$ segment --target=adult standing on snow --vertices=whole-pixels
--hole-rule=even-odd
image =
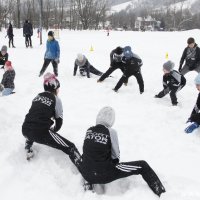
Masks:
[[[199,113],[200,109],[200,94],[199,92],[196,103],[189,118],[187,122],[191,124],[185,129],[186,134],[187,133],[191,133],[197,128],[200,126],[200,111]],[[200,92],[200,75],[199,73],[195,79],[195,84],[198,91]]]
[[[184,49],[180,62],[179,68],[179,72],[184,75],[190,71],[195,71],[199,73],[200,71],[200,49],[196,43],[195,42],[194,38],[188,38],[187,42],[188,46]],[[185,63],[182,69],[182,66],[185,60]]]
[[[79,66],[79,69],[80,75],[85,76],[87,75],[87,78],[90,78],[90,73],[92,73],[98,76],[101,76],[103,73],[98,70],[91,65],[88,60],[83,54],[79,53],[77,56],[77,57],[74,64],[74,71],[73,75],[76,76],[77,70]]]
[[[54,33],[53,31],[49,31],[48,34],[48,39],[46,43],[46,50],[44,58],[44,63],[41,70],[39,74],[39,78],[44,73],[50,63],[51,62],[53,66],[53,69],[55,76],[58,76],[58,65],[60,61],[60,47],[58,42],[54,37]]]
[[[77,166],[76,160],[81,157],[74,144],[58,134],[57,131],[59,131],[62,125],[63,121],[63,113],[62,102],[58,96],[60,85],[59,81],[56,78],[54,74],[48,73],[44,77],[44,92],[40,93],[33,99],[31,108],[25,118],[25,120],[22,126],[22,132],[26,140],[25,145],[25,149],[27,152],[27,159],[32,158],[33,154],[32,146],[34,142],[50,146],[50,147],[55,148],[61,150],[69,156],[73,163]],[[52,120],[53,119],[55,120],[55,124]],[[52,127],[53,123],[55,126]]]
[[[28,49],[29,45],[32,49],[32,43],[31,36],[33,35],[33,31],[32,24],[27,20],[26,20],[23,26],[23,35],[25,38],[25,44]]]
[[[9,39],[9,49],[11,46],[12,43],[12,47],[15,48],[14,43],[13,37],[14,39],[13,28],[11,23],[10,21],[9,26],[7,31],[7,35]]]
[[[111,51],[110,56],[110,66],[108,70],[99,78],[97,82],[101,82],[105,80],[111,73],[117,69],[120,69],[123,73],[124,71],[124,69],[122,61],[123,53],[123,48],[119,46],[117,47]]]
[[[90,190],[93,184],[105,184],[121,178],[127,177],[133,175],[141,175],[155,194],[159,196],[166,191],[158,177],[151,167],[149,166],[147,162],[142,160],[138,161],[124,162],[119,162],[120,154],[118,140],[117,132],[111,128],[113,126],[115,119],[115,114],[114,110],[110,107],[103,107],[99,112],[96,119],[96,126],[91,127],[87,130],[86,135],[83,146],[83,153],[82,158],[81,171],[82,175],[87,182],[91,185]]]

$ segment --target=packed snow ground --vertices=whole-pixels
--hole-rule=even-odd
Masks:
[[[95,124],[96,115],[100,108],[106,105],[112,106],[116,112],[116,120],[114,127],[118,132],[121,154],[121,161],[130,161],[143,159],[147,161],[157,173],[166,188],[167,192],[161,196],[161,200],[200,200],[200,131],[198,130],[188,136],[183,131],[186,126],[185,122],[189,116],[194,105],[198,94],[193,81],[197,74],[193,72],[186,74],[187,84],[178,94],[179,105],[173,108],[168,95],[162,99],[153,98],[162,88],[162,64],[166,61],[165,56],[167,52],[170,59],[176,63],[177,67],[188,37],[196,37],[196,42],[200,44],[200,30],[183,32],[112,32],[108,38],[105,31],[60,31],[61,61],[59,68],[59,78],[61,85],[59,96],[62,100],[64,109],[64,124],[59,133],[77,145],[78,149],[82,152],[82,145],[87,128]],[[62,152],[36,143],[33,147],[36,153],[34,159],[29,162],[25,159],[24,144],[25,140],[21,132],[21,128],[24,118],[30,107],[32,99],[43,90],[43,79],[38,77],[43,61],[47,33],[44,31],[44,45],[40,46],[35,32],[33,39],[33,49],[26,49],[22,35],[22,30],[14,30],[15,49],[9,49],[10,58],[16,71],[16,94],[0,98],[0,200],[40,200],[44,199],[53,200],[79,199],[86,200],[94,199],[99,200],[122,199],[147,200],[154,200],[158,199],[139,175],[116,181],[106,185],[106,195],[99,195],[88,192],[84,193],[81,183],[81,176],[77,172],[66,155]],[[117,94],[112,89],[121,76],[121,72],[117,71],[113,73],[114,78],[108,78],[102,83],[96,83],[98,77],[94,75],[89,79],[85,77],[73,76],[74,59],[78,53],[84,53],[95,67],[104,72],[109,66],[109,52],[119,45],[123,46],[130,45],[133,49],[143,60],[142,70],[145,86],[145,92],[140,96],[137,83],[134,77],[129,78],[128,87],[122,86]],[[0,34],[0,47],[8,42],[3,30]],[[51,64],[46,72],[52,72]],[[95,51],[90,52],[91,44]],[[0,70],[0,79],[4,71]]]

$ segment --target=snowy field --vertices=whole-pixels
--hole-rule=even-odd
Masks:
[[[187,84],[178,94],[178,107],[172,107],[169,96],[159,99],[152,98],[162,89],[162,65],[166,60],[165,56],[167,52],[170,59],[175,62],[177,68],[188,37],[194,37],[200,45],[200,30],[194,30],[185,32],[111,32],[108,38],[105,31],[60,31],[61,61],[59,68],[59,78],[61,85],[59,96],[62,100],[64,109],[64,124],[59,133],[76,144],[81,153],[83,141],[87,128],[95,124],[96,115],[100,108],[106,105],[112,106],[116,112],[116,120],[114,127],[118,132],[121,154],[121,161],[146,160],[158,174],[167,191],[160,199],[165,200],[200,200],[200,131],[198,130],[189,135],[184,134],[185,123],[191,112],[198,94],[194,84],[195,72],[186,74]],[[21,128],[24,118],[30,107],[32,99],[43,90],[43,79],[38,77],[39,72],[42,66],[47,33],[44,31],[44,45],[40,46],[35,30],[33,38],[33,49],[26,49],[22,35],[22,30],[14,30],[15,49],[9,49],[10,58],[16,71],[16,94],[0,98],[0,200],[80,200],[108,200],[112,199],[137,200],[154,200],[159,199],[148,187],[140,176],[132,176],[106,185],[106,194],[100,195],[83,191],[80,174],[76,171],[68,157],[63,152],[35,143],[33,147],[37,155],[29,162],[25,159],[24,144],[25,140],[21,132]],[[131,77],[127,87],[122,86],[117,94],[112,90],[121,76],[121,71],[115,71],[112,78],[108,78],[102,83],[96,83],[98,77],[94,75],[89,79],[78,76],[72,76],[74,61],[77,53],[84,53],[92,64],[98,69],[105,72],[109,66],[109,52],[119,45],[123,46],[130,45],[135,53],[143,59],[142,71],[145,85],[145,92],[140,96],[136,78]],[[0,35],[0,47],[8,42],[4,30]],[[47,72],[52,72],[52,66],[48,66]],[[0,70],[0,80],[4,71]],[[90,51],[91,44],[95,51]]]

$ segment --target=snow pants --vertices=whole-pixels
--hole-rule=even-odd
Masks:
[[[109,169],[106,165],[106,170],[102,172],[98,172],[94,170],[89,170],[88,172],[86,167],[83,168],[82,172],[81,172],[86,181],[87,181],[92,184],[105,184],[121,178],[124,178],[133,175],[141,175],[153,192],[159,196],[160,196],[161,193],[165,192],[165,189],[158,177],[151,167],[150,167],[146,161],[140,160],[142,161],[138,161],[126,162],[119,163],[116,165],[112,164],[111,163]]]
[[[30,149],[32,146],[34,142],[41,144],[43,144],[60,150],[67,154],[70,158],[71,160],[76,166],[79,170],[79,166],[81,161],[81,156],[75,145],[73,143],[61,136],[57,133],[53,131],[49,130],[35,130],[24,128],[22,128],[22,132],[24,136],[26,139],[25,145],[25,149]]]

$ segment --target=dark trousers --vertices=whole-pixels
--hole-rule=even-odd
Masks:
[[[99,79],[99,81],[102,81],[108,77],[111,73],[117,69],[120,69],[123,73],[124,71],[122,65],[122,63],[114,63],[113,65],[109,67],[109,68]]]
[[[26,149],[30,149],[32,146],[34,142],[41,144],[43,144],[60,150],[69,155],[69,156],[71,160],[76,166],[79,170],[79,166],[81,161],[81,156],[75,145],[73,143],[61,136],[57,133],[50,130],[40,130],[24,129],[23,127],[22,132],[23,134],[26,139],[25,148]]]
[[[183,84],[178,87],[174,87],[170,89],[169,87],[168,87],[164,89],[158,94],[158,98],[162,98],[163,97],[167,94],[169,93],[171,100],[172,104],[175,105],[178,103],[176,93],[177,95],[178,90],[179,91],[185,86],[186,82],[183,83]]]
[[[160,196],[161,193],[165,192],[165,189],[158,177],[151,167],[150,167],[146,161],[142,161],[123,162],[116,165],[112,164],[110,165],[110,169],[103,172],[97,172],[94,170],[89,171],[85,170],[81,171],[83,176],[89,183],[94,184],[105,184],[121,178],[124,178],[133,175],[142,175],[143,179],[147,182],[148,186],[152,189],[153,192],[159,196]]]
[[[101,76],[103,73],[98,70],[91,65],[90,66],[90,73],[92,73],[98,76]]]
[[[128,74],[123,74],[123,75],[118,82],[114,89],[115,90],[117,91],[122,85],[122,84],[127,82],[130,76],[135,76],[139,85],[140,94],[141,93],[145,92],[144,91],[144,83],[142,75],[140,71],[136,72]]]
[[[13,37],[9,37],[9,49],[12,43],[12,47],[14,47],[14,43],[12,42],[14,42]]]
[[[31,36],[29,35],[25,35],[25,43],[26,47],[30,47],[28,46],[32,47],[32,43]]]
[[[53,59],[44,59],[44,63],[40,72],[40,76],[44,73],[50,63],[51,62],[53,66],[53,70],[55,75],[58,76],[58,66],[57,62]]]
[[[200,113],[195,113],[197,114],[192,114],[190,118],[191,121],[194,122],[195,122],[200,125]]]

